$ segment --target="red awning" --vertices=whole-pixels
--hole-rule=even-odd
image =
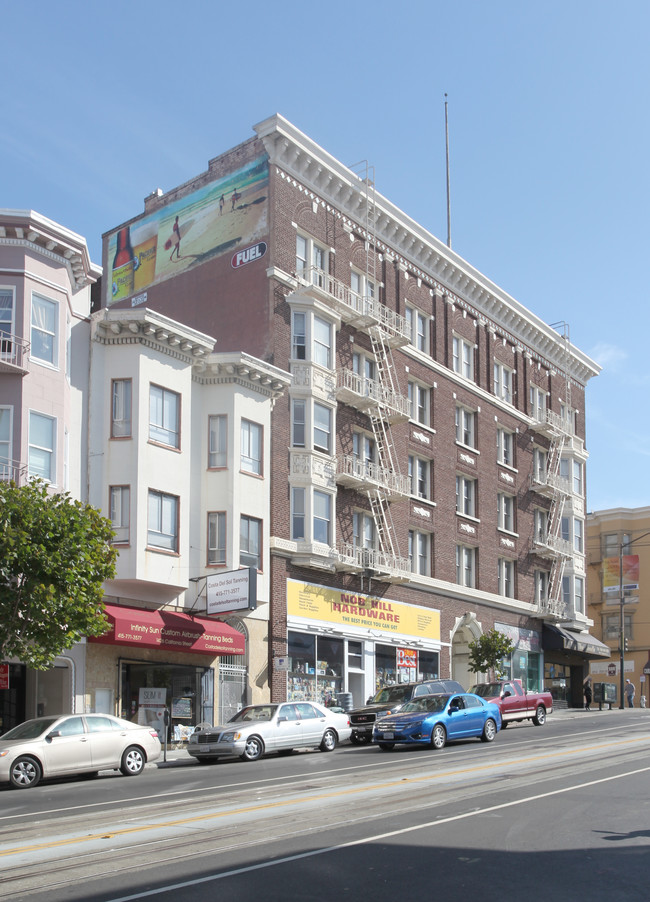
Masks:
[[[241,655],[245,653],[245,639],[243,634],[224,622],[195,617],[180,612],[154,611],[107,604],[104,608],[111,628],[102,636],[88,638],[92,642],[165,649],[165,650],[217,655],[222,654]]]

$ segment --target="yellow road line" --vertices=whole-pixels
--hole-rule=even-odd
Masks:
[[[108,831],[0,851],[0,858],[16,854],[56,848],[70,845],[120,837],[151,830],[182,826],[200,822],[284,807],[381,790],[410,784],[425,783],[462,775],[483,772],[508,767],[581,754],[590,751],[641,743],[647,741],[647,737],[635,738],[603,743],[561,752],[556,751],[544,754],[447,771],[416,777],[407,777],[371,785],[321,794],[276,801],[219,812],[213,812],[161,822]]]

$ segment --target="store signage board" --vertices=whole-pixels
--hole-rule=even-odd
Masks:
[[[218,573],[209,575],[206,579],[206,613],[212,615],[219,615],[236,611],[253,610],[257,607],[257,571],[253,568],[244,568],[238,570]]]

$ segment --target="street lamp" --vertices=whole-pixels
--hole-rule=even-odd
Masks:
[[[619,590],[620,612],[620,635],[619,639],[620,649],[620,669],[619,688],[620,694],[619,709],[623,710],[625,706],[624,701],[624,692],[625,634],[624,607],[623,561],[623,548],[628,547],[634,544],[638,541],[650,535],[650,531],[639,536],[635,539],[631,539],[625,542],[620,541],[619,550]]]

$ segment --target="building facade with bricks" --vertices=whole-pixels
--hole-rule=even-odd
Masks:
[[[476,681],[468,666],[470,641],[494,627],[510,635],[516,647],[507,669],[530,688],[551,687],[559,704],[577,704],[587,661],[608,653],[590,640],[585,588],[586,385],[600,368],[571,342],[567,326],[550,327],[377,192],[371,167],[351,171],[278,114],[256,126],[254,137],[209,162],[207,171],[169,192],[155,191],[146,198],[143,213],[104,234],[102,308],[112,313],[146,309],[216,337],[218,353],[244,352],[292,376],[288,390],[274,403],[270,423],[269,512],[268,534],[269,688],[271,699],[343,699],[358,705],[382,685],[418,678],[450,675],[466,685]]]

